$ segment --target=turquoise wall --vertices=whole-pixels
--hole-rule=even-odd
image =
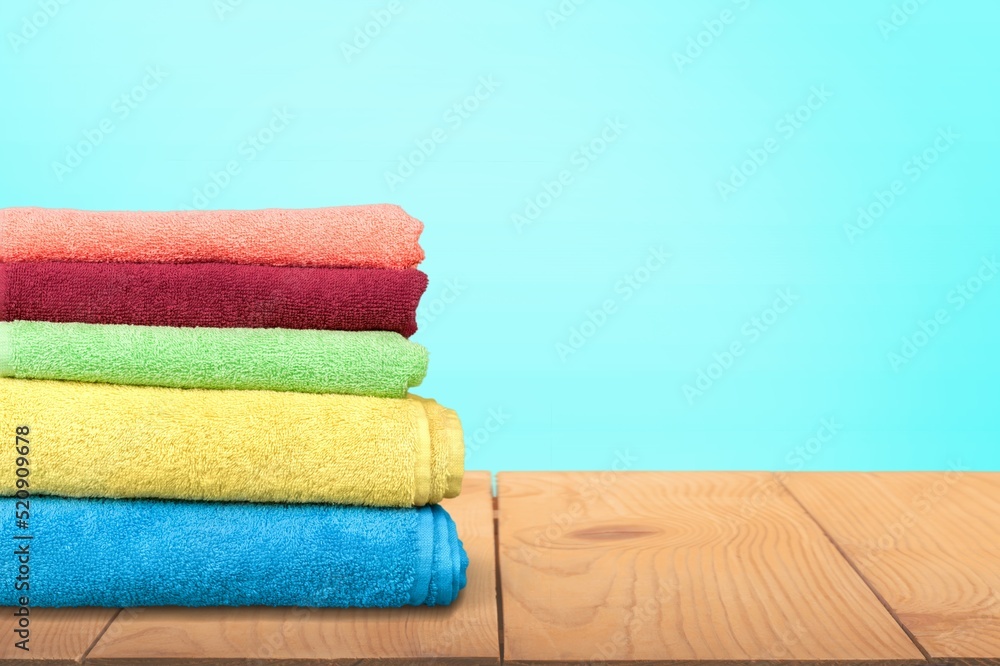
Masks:
[[[431,369],[422,392],[458,409],[468,429],[469,468],[1000,469],[998,215],[989,201],[996,191],[1000,4],[967,0],[849,0],[844,2],[470,1],[175,0],[157,3],[67,0],[8,0],[3,8],[0,205],[129,209],[296,207],[392,201],[424,220],[431,284],[421,308],[418,340],[431,349]]]

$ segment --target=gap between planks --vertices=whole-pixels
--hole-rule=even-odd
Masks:
[[[84,665],[87,663],[88,657],[92,650],[94,649],[104,636],[113,623],[118,619],[124,609],[118,609],[116,613],[111,617],[100,632],[95,638],[91,644],[86,650],[81,657],[81,661]]]
[[[498,646],[501,666],[504,662],[503,605],[499,550],[499,497],[496,490],[495,477],[491,472],[491,486],[493,494],[494,549],[494,561],[496,584],[497,618],[498,626]]]
[[[936,663],[1000,666],[1000,535],[1000,473],[972,472],[955,466],[950,471],[914,472],[802,472],[788,475],[784,481],[875,588]]]
[[[842,547],[816,518],[795,493],[784,482],[784,478],[788,474],[778,473],[772,473],[776,481],[800,507],[806,515],[818,528],[841,556],[867,586],[906,635],[927,661],[931,661],[931,656],[908,627],[902,622],[897,613],[869,579],[863,573]]]

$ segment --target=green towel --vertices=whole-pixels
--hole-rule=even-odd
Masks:
[[[346,394],[402,398],[425,377],[428,359],[426,348],[390,331],[365,331],[361,332],[267,329],[180,328],[20,321],[0,324],[0,376],[180,388],[264,390]]]

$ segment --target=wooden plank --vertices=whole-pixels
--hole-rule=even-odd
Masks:
[[[371,609],[364,610],[326,609],[211,608],[201,609],[160,608],[125,609],[90,654],[87,663],[96,666],[126,664],[137,666],[205,665],[288,664],[303,666],[318,664],[430,664],[434,663],[499,664],[495,577],[494,525],[490,476],[487,472],[467,473],[462,495],[444,504],[456,522],[470,559],[468,585],[454,605],[444,608]]]
[[[925,663],[921,654],[877,598],[817,526],[771,474],[759,473],[503,473],[499,475],[499,558],[505,662],[511,664],[564,664],[618,662],[731,664],[764,661],[894,663]]]
[[[28,653],[16,647],[15,642],[22,639],[13,632],[18,628],[18,619],[13,615],[14,609],[10,607],[1,607],[0,615],[0,665],[33,663],[51,665],[73,665],[81,663],[88,650],[95,644],[117,613],[118,609],[88,608],[35,608],[30,610]]]
[[[1000,664],[1000,474],[953,472],[913,473],[800,473],[787,475],[783,481],[863,575],[932,659],[950,663]]]

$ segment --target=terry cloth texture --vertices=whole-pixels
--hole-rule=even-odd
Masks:
[[[0,321],[17,320],[186,327],[273,328],[337,330],[388,330],[410,337],[416,330],[416,307],[427,285],[427,276],[419,270],[298,268],[208,263],[204,264],[112,264],[49,262],[0,263]]]
[[[31,499],[31,542],[12,538],[21,532],[12,520],[0,521],[0,534],[11,549],[28,548],[30,557],[30,593],[4,585],[4,605],[17,605],[19,595],[28,596],[33,607],[257,606],[342,607],[389,607],[450,604],[466,584],[467,557],[451,519],[442,507],[390,509],[320,505],[230,504],[144,500],[112,500],[35,497]],[[19,559],[12,554],[0,559],[1,580],[14,581],[18,574]],[[14,516],[16,498],[2,498],[0,508],[4,515]]]
[[[0,375],[28,379],[45,379],[184,388],[291,391],[314,393],[334,393],[400,398],[424,379],[428,361],[427,349],[392,332],[378,331],[356,332],[265,329],[175,328],[18,321],[12,323],[0,322]]]
[[[0,209],[0,261],[62,261],[152,263],[197,263],[210,262],[288,266],[398,268],[415,268],[425,257],[418,240],[424,225],[397,206],[388,204],[299,209],[145,212],[103,212],[29,207]]]
[[[79,497],[144,498],[301,503],[314,502],[402,507],[432,503],[460,494],[465,451],[458,415],[432,401],[411,394],[405,399],[263,391],[216,391],[4,378],[0,380],[0,430],[11,433],[25,424],[31,428],[31,494]],[[0,475],[0,496],[16,493],[14,474]]]

